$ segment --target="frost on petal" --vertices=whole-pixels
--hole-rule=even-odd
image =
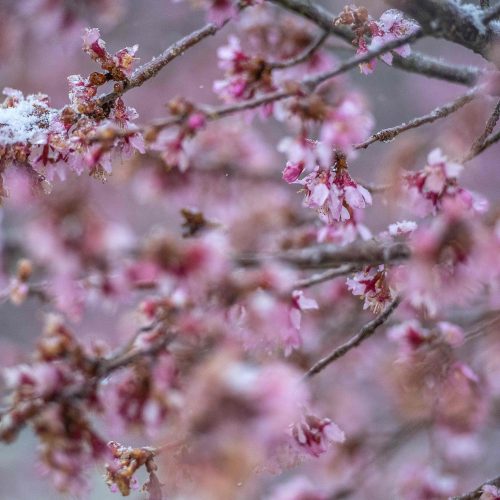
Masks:
[[[400,221],[389,225],[388,230],[390,235],[394,237],[402,235],[407,235],[411,233],[417,229],[417,224],[413,221]]]

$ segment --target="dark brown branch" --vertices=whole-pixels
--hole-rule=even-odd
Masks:
[[[349,340],[337,348],[328,355],[320,360],[308,370],[304,377],[309,378],[319,373],[329,365],[343,356],[355,347],[359,346],[362,342],[375,333],[378,327],[385,323],[401,302],[401,297],[396,297],[386,308],[385,310],[371,321],[363,326],[359,332]]]
[[[492,485],[496,487],[500,487],[500,476],[497,477],[482,484],[472,491],[463,495],[452,497],[452,500],[478,500],[481,496],[483,487],[487,485]]]
[[[393,66],[394,66],[409,72],[454,83],[470,86],[474,85],[483,72],[478,68],[471,66],[467,66],[455,65],[444,62],[427,55],[413,53],[404,58],[394,52],[393,57]]]
[[[244,254],[236,257],[235,262],[243,266],[255,266],[270,260],[280,260],[298,268],[309,269],[330,268],[348,264],[365,265],[374,265],[397,262],[407,260],[411,254],[410,248],[404,243],[396,243],[386,246],[374,241],[358,242],[340,248],[334,245],[323,245],[274,254]]]
[[[480,9],[469,4],[466,8],[454,0],[385,0],[388,4],[404,12],[416,20],[426,34],[459,44],[479,54],[488,59],[492,48],[499,38],[499,33],[487,24],[497,15],[498,6],[489,10],[481,17]],[[473,8],[478,10],[478,15],[474,15]]]
[[[316,41],[315,41],[300,54],[290,59],[283,61],[272,62],[267,65],[272,69],[283,69],[300,64],[310,58],[323,44],[329,36],[329,32],[325,31],[323,34],[318,37]]]
[[[477,80],[480,70],[476,68],[471,68],[464,66],[456,66],[445,63],[439,61],[417,53],[414,53],[407,58],[403,58],[394,53],[393,65],[404,70],[447,81],[469,85],[473,85]],[[334,16],[324,8],[308,0],[269,0],[274,3],[283,7],[299,15],[308,19],[323,29],[341,38],[350,44],[355,37],[351,30],[347,27],[334,25]]]
[[[483,150],[483,147],[486,141],[493,131],[500,117],[500,102],[499,100],[493,111],[486,124],[483,132],[474,142],[472,146],[470,151],[464,159],[464,162],[469,160],[476,156],[479,152]]]
[[[362,143],[355,145],[355,149],[365,149],[373,143],[378,141],[387,142],[392,140],[400,134],[411,129],[414,129],[428,123],[432,123],[440,119],[448,116],[472,101],[478,94],[478,88],[473,88],[468,92],[453,101],[435,109],[431,112],[425,115],[413,119],[406,123],[379,131]]]
[[[176,58],[183,54],[187,50],[197,44],[205,38],[214,35],[228,22],[226,21],[219,26],[210,23],[186,36],[169,47],[159,55],[155,57],[147,63],[138,68],[124,86],[122,91],[118,92],[111,92],[103,96],[99,100],[99,106],[111,102],[132,88],[138,87],[158,74],[160,70]]]

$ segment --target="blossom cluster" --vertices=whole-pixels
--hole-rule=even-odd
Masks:
[[[135,110],[126,106],[122,99],[117,99],[111,108],[105,109],[96,96],[98,87],[113,79],[120,85],[130,75],[136,47],[123,49],[112,56],[107,51],[97,29],[86,30],[84,37],[84,50],[105,69],[106,73],[93,72],[87,79],[77,75],[68,76],[70,104],[59,110],[51,107],[49,97],[41,94],[25,96],[20,91],[8,88],[3,90],[6,98],[0,106],[0,175],[10,166],[27,169],[35,183],[45,188],[57,177],[65,179],[69,172],[80,174],[87,172],[100,178],[111,172],[111,155],[118,153],[128,156],[133,150],[144,151],[141,133],[135,131],[131,123],[138,116]],[[121,138],[111,138],[98,144],[94,144],[96,138],[106,134],[106,130],[117,127],[131,132]],[[4,186],[4,196],[8,192]]]
[[[348,25],[352,27],[356,37],[353,42],[358,47],[357,54],[361,55],[378,50],[385,45],[396,40],[408,37],[415,33],[419,27],[413,20],[406,18],[402,12],[395,9],[391,9],[384,12],[380,17],[378,21],[373,19],[365,8],[350,7],[346,6],[336,20],[336,24],[341,25]],[[366,75],[372,73],[375,69],[378,60],[374,59],[366,63],[360,65],[361,72]],[[406,44],[394,49],[395,53],[402,57],[408,57],[411,52],[410,44]],[[390,50],[379,57],[388,65],[392,65],[393,55]]]

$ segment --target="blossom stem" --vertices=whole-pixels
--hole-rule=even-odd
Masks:
[[[271,62],[267,65],[272,69],[283,69],[300,64],[310,58],[323,44],[326,41],[330,34],[328,31],[324,31],[315,41],[300,54],[295,57],[289,59],[284,61]]]

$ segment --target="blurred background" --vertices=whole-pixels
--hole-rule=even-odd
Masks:
[[[0,0],[0,87],[16,88],[27,94],[40,92],[50,95],[53,107],[61,107],[68,102],[67,76],[73,74],[87,75],[96,67],[81,50],[81,33],[85,27],[98,27],[111,52],[138,43],[138,56],[142,64],[183,36],[205,24],[205,12],[187,1],[173,2],[169,0],[53,0]],[[370,182],[381,183],[393,164],[403,162],[412,144],[416,161],[405,169],[420,164],[433,147],[440,146],[452,157],[460,155],[480,133],[494,101],[484,98],[468,106],[449,118],[406,134],[389,147],[377,143],[361,153],[351,166],[354,177]],[[212,91],[212,82],[222,76],[217,64],[216,49],[223,45],[234,28],[230,23],[214,37],[207,39],[176,60],[145,85],[126,94],[125,102],[138,110],[140,124],[167,115],[166,103],[177,95],[196,102],[215,104],[218,100]],[[374,75],[365,76],[354,70],[348,75],[352,82],[366,96],[376,121],[375,130],[392,126],[426,113],[466,92],[461,86],[406,73],[379,63]],[[105,185],[85,176],[54,187],[53,195],[57,197],[60,190],[92,190],[96,210],[109,221],[124,222],[141,233],[157,223],[178,229],[181,220],[179,214],[183,201],[173,196],[154,204],[147,201],[147,194],[137,195],[120,171],[122,165],[115,165],[113,175]],[[15,444],[0,447],[0,500],[60,499],[49,484],[35,473],[35,442],[27,430]],[[9,363],[30,351],[40,331],[41,320],[39,304],[31,300],[19,308],[8,303],[0,304],[0,364]],[[469,164],[462,178],[462,184],[487,196],[493,204],[498,202],[500,179],[499,149],[494,147]],[[104,329],[119,340],[130,330],[129,318],[116,309],[95,308],[76,327],[83,337],[97,340]],[[257,119],[245,126],[252,129],[269,144],[261,159],[267,170],[280,175],[285,160],[274,148],[286,131],[282,124],[272,121],[262,123]],[[28,206],[20,201],[8,200],[2,210],[1,236],[20,238],[19,228],[38,217],[39,206]],[[456,63],[487,67],[485,61],[465,49],[444,41],[424,40],[413,46],[417,50]],[[489,452],[476,463],[481,479],[496,475],[500,469],[500,430],[492,428],[488,432]],[[377,201],[366,222],[373,231],[382,230],[391,220],[392,207]],[[94,470],[91,499],[118,498],[109,492],[101,477],[102,471]],[[211,178],[205,187],[208,192],[224,194],[228,180]],[[374,18],[387,9],[383,1],[365,0],[364,4]],[[320,2],[333,13],[340,13],[345,1]],[[407,454],[427,445],[417,440]],[[336,57],[344,58],[350,54],[340,50]],[[255,8],[275,8],[267,5]]]

